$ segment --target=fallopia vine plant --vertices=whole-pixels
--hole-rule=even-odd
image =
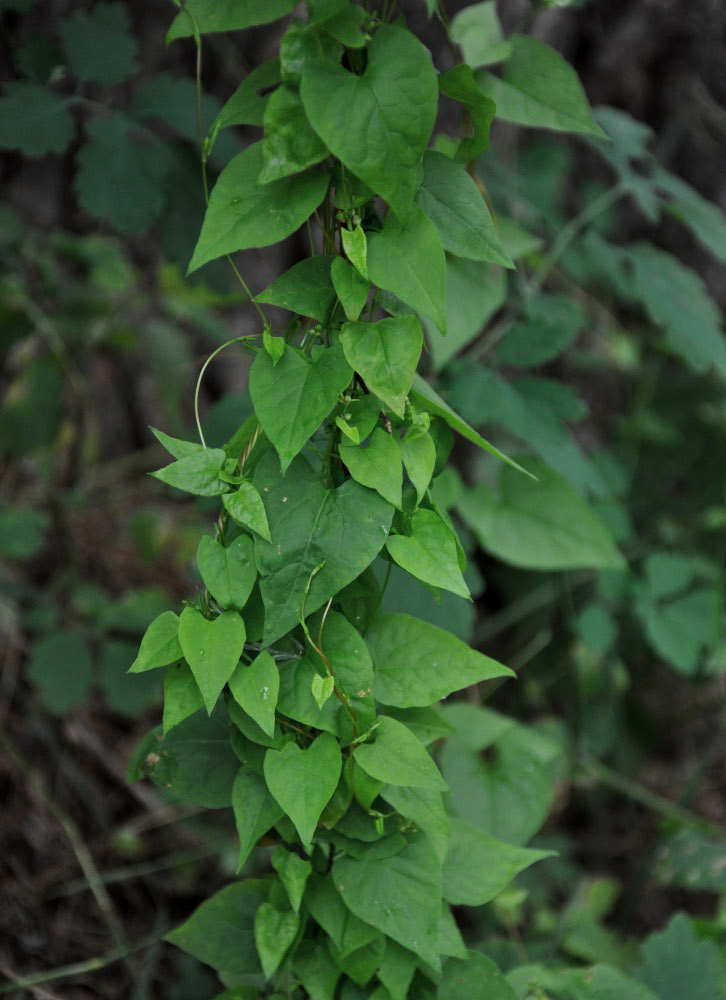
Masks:
[[[238,251],[272,246],[305,227],[311,252],[253,299],[260,316],[259,336],[240,339],[241,348],[254,355],[248,386],[255,412],[223,448],[178,439],[155,432],[174,460],[155,476],[193,495],[221,500],[216,532],[201,539],[196,560],[205,589],[178,614],[166,611],[149,626],[132,671],[165,668],[163,724],[145,739],[131,764],[131,777],[148,776],[180,797],[210,808],[232,808],[239,836],[239,878],[206,901],[167,939],[216,968],[229,998],[308,1000],[506,1000],[515,996],[492,960],[467,946],[450,908],[485,904],[547,852],[504,841],[448,804],[442,747],[461,721],[475,752],[499,744],[513,721],[475,704],[437,704],[455,691],[513,673],[443,628],[408,614],[387,612],[385,596],[392,566],[414,587],[469,599],[463,549],[434,489],[457,433],[524,476],[527,472],[480,437],[417,372],[425,338],[446,335],[447,258],[476,271],[514,267],[498,235],[476,167],[498,107],[514,122],[518,105],[546,90],[543,125],[599,135],[576,76],[556,52],[528,36],[501,37],[492,3],[476,4],[458,16],[475,60],[437,68],[430,53],[388,1],[378,10],[346,0],[307,0],[305,17],[283,23],[278,56],[251,71],[225,105],[201,147],[206,161],[221,130],[236,125],[261,126],[263,136],[230,161],[215,183],[189,271]],[[172,23],[169,38],[193,38],[200,55],[206,33],[244,29],[291,15],[295,0],[190,0]],[[460,138],[433,135],[439,112],[465,124]],[[270,330],[262,306],[283,307],[291,316],[283,334]],[[443,37],[450,32],[443,12],[434,9]],[[481,67],[504,62],[503,77]]]

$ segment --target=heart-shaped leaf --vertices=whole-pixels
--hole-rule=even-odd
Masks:
[[[274,974],[288,948],[292,943],[296,935],[298,924],[298,916],[291,910],[280,912],[270,902],[266,902],[261,905],[256,914],[254,924],[254,930],[255,942],[265,976],[268,980]]]
[[[450,528],[435,511],[420,508],[413,516],[411,523],[411,536],[395,535],[388,539],[387,548],[395,562],[418,579],[434,587],[441,587],[463,597],[470,599],[470,593],[459,567],[455,535]]]
[[[222,499],[223,505],[235,522],[249,529],[269,541],[270,539],[269,527],[262,500],[258,492],[250,482],[244,482],[239,485],[237,492],[225,494]]]
[[[353,376],[340,344],[320,352],[316,360],[312,361],[298,351],[288,347],[276,365],[265,351],[258,353],[251,369],[249,387],[256,413],[266,434],[278,452],[283,473],[311,435],[328,415]]]
[[[365,322],[347,322],[341,330],[341,342],[348,362],[363,378],[370,391],[380,398],[399,416],[403,416],[405,399],[411,387],[423,342],[423,335],[418,318],[409,315],[383,319],[375,323]]]
[[[185,608],[180,616],[179,641],[183,652],[202,694],[205,706],[210,715],[225,684],[234,671],[244,648],[246,634],[243,620],[236,611],[228,611],[211,621],[207,619],[198,611],[192,608]]]
[[[231,607],[242,610],[252,590],[257,574],[254,558],[254,542],[248,535],[240,535],[225,547],[209,536],[204,535],[201,540],[198,548],[197,559],[199,570],[206,587],[210,591],[222,608],[227,609]]]
[[[293,822],[304,844],[310,845],[319,818],[324,808],[336,789],[342,765],[342,759],[338,741],[330,733],[323,733],[304,751],[297,744],[289,743],[281,751],[270,749],[266,752],[264,762],[264,776],[271,793]]]
[[[277,701],[280,681],[278,669],[274,660],[268,652],[262,650],[250,666],[239,663],[229,680],[229,687],[235,700],[269,737],[274,735],[275,727],[275,708]]]

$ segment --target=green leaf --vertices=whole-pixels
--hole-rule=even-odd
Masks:
[[[324,877],[313,873],[308,882],[305,898],[306,904],[316,922],[322,927],[342,955],[346,955],[364,946],[378,936],[379,931],[356,917],[346,906],[330,877]]]
[[[513,50],[505,68],[504,77],[500,79],[485,71],[476,77],[481,89],[496,102],[496,117],[521,125],[580,133],[604,139],[605,134],[595,121],[577,74],[561,55],[549,46],[531,36],[511,35],[509,41]]]
[[[439,515],[431,510],[419,508],[411,518],[411,535],[391,535],[386,542],[388,552],[397,564],[423,582],[435,587],[441,587],[469,600],[470,593],[459,568],[456,539],[452,531]]]
[[[443,891],[445,900],[455,905],[479,906],[493,899],[521,871],[540,860],[553,856],[554,852],[516,847],[495,839],[477,828],[456,819],[451,819],[451,840],[443,871]]]
[[[710,297],[703,282],[696,272],[684,266],[673,256],[648,244],[637,244],[629,248],[629,256],[634,265],[638,288],[644,304],[653,321],[664,329],[666,340],[672,351],[682,358],[695,373],[703,373],[713,366],[723,375],[726,371],[726,341],[722,329],[722,317],[714,301]]]
[[[472,178],[462,166],[440,153],[428,150],[423,157],[424,174],[422,185],[416,196],[416,202],[436,226],[444,249],[460,257],[478,261],[485,261],[513,268],[513,264],[501,245],[483,195]]]
[[[351,321],[357,320],[365,304],[371,285],[348,261],[341,257],[335,257],[331,265],[331,276],[336,293],[341,302],[347,319]]]
[[[503,466],[499,479],[499,498],[495,498],[481,487],[477,487],[459,499],[458,509],[463,519],[474,532],[483,548],[509,564],[537,570],[558,570],[579,568],[624,569],[625,563],[605,526],[576,491],[560,476],[537,459],[528,458],[527,468],[537,476],[537,480],[524,477]]]
[[[451,791],[449,802],[451,812],[493,836],[511,843],[524,844],[540,829],[552,806],[553,792],[549,763],[537,745],[537,733],[530,728],[512,726],[511,721],[486,710],[460,703],[447,706],[445,716],[456,732],[445,744],[440,757],[442,772]]]
[[[294,824],[304,845],[309,847],[322,811],[335,791],[341,771],[342,761],[339,744],[330,733],[321,733],[305,751],[293,743],[288,743],[281,751],[270,749],[266,752],[264,762],[264,775],[270,792]]]
[[[321,710],[323,706],[333,694],[335,686],[335,679],[332,675],[322,676],[316,672],[311,681],[311,694]]]
[[[278,452],[283,474],[310,437],[334,407],[340,394],[352,380],[352,372],[340,344],[333,347],[322,349],[314,361],[288,346],[281,360],[276,365],[265,351],[257,354],[250,373],[249,389],[256,413],[267,436]]]
[[[349,169],[386,200],[400,218],[405,218],[411,210],[418,181],[417,166],[426,147],[435,121],[438,94],[436,76],[429,53],[411,33],[399,27],[381,25],[368,46],[366,70],[360,77],[339,66],[320,62],[304,65],[300,92],[310,123],[334,155]]]
[[[379,419],[382,403],[375,394],[369,393],[351,402],[347,406],[344,417],[336,416],[336,425],[343,431],[346,436],[356,444],[360,444],[374,429]]]
[[[128,672],[137,673],[167,665],[181,659],[183,655],[178,637],[179,625],[179,617],[171,611],[167,611],[155,619],[148,627],[142,639],[137,656]]]
[[[270,542],[270,533],[263,502],[259,493],[251,483],[242,482],[235,493],[226,493],[222,499],[223,504],[228,513],[236,523],[254,532],[264,539]]]
[[[369,22],[369,18],[363,10],[354,4],[344,3],[336,13],[324,22],[325,32],[333,37],[346,47],[355,48],[363,48],[366,43],[365,27]]]
[[[371,435],[368,446],[364,448],[342,440],[339,446],[340,457],[347,467],[354,480],[377,491],[381,496],[394,506],[400,509],[402,505],[402,479],[403,475],[400,451],[393,436],[381,428],[376,428]]]
[[[399,853],[391,857],[380,859],[373,853],[369,859],[365,854],[359,859],[339,855],[332,865],[333,880],[347,907],[359,918],[413,952],[435,969],[439,969],[438,938],[438,921],[441,908],[441,868],[433,848],[424,836],[419,834]]]
[[[61,22],[60,33],[68,64],[80,81],[110,85],[124,82],[133,72],[137,47],[136,42],[130,33],[130,21],[127,6],[122,3],[109,3],[99,2],[90,10],[76,10],[68,19]]]
[[[0,505],[0,556],[16,559],[25,559],[37,554],[43,547],[46,533],[51,521],[44,512],[32,509],[7,508]]]
[[[427,329],[428,339],[436,370],[440,371],[462,349],[474,341],[484,330],[489,320],[505,302],[508,292],[507,280],[505,272],[482,263],[455,257],[448,257],[446,271],[446,298],[447,334],[443,339],[435,328]]]
[[[397,436],[394,438],[400,451],[402,461],[411,482],[416,490],[417,498],[417,505],[421,503],[431,482],[436,462],[436,452],[435,445],[431,436],[427,431],[422,433],[416,432],[413,428],[409,428],[405,436],[401,438]]]
[[[696,569],[695,561],[691,556],[675,552],[661,551],[654,551],[647,554],[644,564],[649,593],[654,597],[665,597],[673,595],[683,590],[692,582]]]
[[[553,985],[566,991],[567,1000],[620,1000],[625,997],[629,1000],[658,1000],[655,993],[614,966],[599,963],[589,968],[581,969],[565,970],[558,974]],[[691,1000],[692,993],[678,993],[679,1000]],[[662,1000],[668,994],[660,995]],[[704,999],[707,994],[701,994]]]
[[[77,170],[73,184],[82,208],[98,219],[108,220],[115,228],[123,232],[138,233],[148,228],[158,217],[163,207],[167,192],[166,180],[170,161],[167,149],[160,140],[147,131],[140,131],[121,115],[116,114],[110,117],[95,118],[86,122],[83,129],[89,139],[76,156]]]
[[[203,706],[203,699],[200,690],[188,665],[181,658],[178,662],[169,664],[166,669],[164,680],[163,735],[166,736],[170,730],[196,712]]]
[[[224,128],[235,125],[263,125],[265,108],[269,99],[269,94],[259,94],[280,81],[280,60],[275,58],[267,61],[250,72],[221,109],[211,130],[212,134],[218,128]]]
[[[346,255],[351,263],[357,270],[362,277],[367,278],[367,242],[364,230],[360,225],[357,225],[351,230],[345,227],[341,227],[340,232],[341,241]]]
[[[295,0],[215,0],[186,0],[184,5],[186,10],[179,13],[172,23],[166,37],[167,46],[173,40],[192,36],[197,31],[201,34],[239,30],[252,26],[269,23],[283,17],[295,7]]]
[[[279,912],[270,902],[264,902],[255,915],[254,926],[255,943],[265,977],[269,980],[275,972],[296,935],[298,924],[297,914],[291,911]]]
[[[205,450],[202,444],[174,438],[155,428],[151,427],[149,428],[162,446],[176,459],[180,459],[193,454],[199,454]]]
[[[587,316],[580,306],[569,297],[557,295],[540,296],[528,304],[528,318],[512,325],[497,346],[496,357],[498,362],[527,367],[540,365],[558,356],[575,338],[587,321]]]
[[[263,165],[262,142],[253,144],[232,160],[222,172],[212,192],[202,228],[188,271],[192,272],[211,260],[241,250],[268,246],[280,241],[298,229],[320,204],[327,189],[329,177],[327,172],[311,171],[265,184],[257,183]]]
[[[385,953],[380,963],[377,973],[378,979],[384,984],[392,1000],[407,1000],[409,987],[417,967],[417,960],[415,954],[388,938]]]
[[[92,680],[92,662],[87,640],[82,630],[68,629],[49,633],[33,645],[28,664],[28,677],[39,689],[42,703],[53,714],[62,715],[83,700],[90,689]]]
[[[304,259],[296,264],[255,297],[255,301],[279,306],[304,316],[310,316],[325,324],[329,321],[336,299],[336,293],[330,276],[330,267],[334,257],[322,254]]]
[[[150,474],[156,478],[175,488],[200,496],[217,496],[229,491],[229,484],[221,480],[218,475],[221,466],[227,457],[221,449],[207,449],[200,452],[191,453],[158,471]]]
[[[239,762],[231,745],[229,724],[224,715],[215,713],[211,718],[202,712],[197,712],[174,727],[171,732],[158,740],[144,760],[145,773],[157,784],[179,798],[210,809],[225,808],[230,805],[233,782],[239,769]]]
[[[718,643],[722,636],[723,624],[722,600],[718,590],[703,587],[699,588],[684,596],[662,604],[647,603],[637,608],[638,615],[643,622],[650,645],[661,656],[685,676],[693,676],[697,671],[704,648]]]
[[[179,633],[179,642],[201,692],[208,712],[210,714],[223,688],[235,669],[242,653],[245,641],[245,631],[244,622],[236,611],[228,611],[209,622],[201,613],[192,608],[185,608],[180,616]]]
[[[66,101],[44,87],[25,81],[15,81],[4,84],[4,95],[0,100],[0,148],[17,150],[30,157],[41,156],[51,153],[62,153],[67,147],[75,132],[74,121],[66,105]]]
[[[275,713],[280,683],[278,668],[273,658],[267,651],[262,650],[249,667],[240,662],[229,679],[229,688],[236,701],[268,736],[273,736],[275,731]]]
[[[401,707],[426,706],[447,696],[457,690],[482,681],[503,676],[516,676],[507,667],[474,650],[449,632],[407,615],[390,614],[377,617],[365,636],[375,664],[374,696],[383,704]]]
[[[368,742],[358,745],[352,755],[361,768],[371,776],[389,784],[396,785],[446,790],[446,785],[431,757],[420,742],[403,723],[390,717],[380,716],[374,734],[375,743]]]
[[[343,324],[340,340],[348,362],[363,378],[368,389],[382,400],[399,416],[403,416],[406,396],[409,392],[424,341],[420,325],[415,316],[401,316],[384,319],[373,323],[360,322]]]
[[[448,819],[444,808],[441,791],[428,788],[412,788],[388,784],[381,789],[381,795],[401,816],[416,823],[417,827],[425,833],[435,850],[438,858],[443,864],[447,851],[450,831]]]
[[[695,238],[722,262],[726,263],[726,218],[718,206],[704,198],[693,188],[681,179],[663,170],[656,170],[655,180],[659,189],[665,192],[668,199],[668,211],[689,229]]]
[[[664,931],[650,935],[641,948],[642,965],[638,973],[639,977],[654,990],[660,1000],[715,1000],[726,992],[726,966],[722,951],[715,941],[699,940],[695,930],[694,922],[685,915],[680,913],[672,918]]]
[[[266,184],[302,170],[319,162],[328,154],[326,146],[309,124],[298,91],[292,87],[284,84],[271,94],[264,112],[264,135],[262,147],[264,165],[259,176],[259,183]]]
[[[334,995],[336,986],[341,974],[340,969],[326,948],[321,947],[317,941],[303,940],[294,957],[294,970],[296,975],[309,995],[310,1000],[329,1000]]]
[[[531,476],[531,474],[484,439],[459,416],[435,391],[422,377],[417,374],[414,377],[411,392],[412,401],[422,408],[441,418],[454,430],[473,443],[477,445],[526,475]]]
[[[445,295],[446,261],[437,229],[421,208],[414,206],[407,215],[405,223],[389,213],[380,232],[369,232],[367,239],[367,263],[369,277],[374,284],[393,293],[403,302],[433,320],[442,333],[446,333]]]
[[[278,873],[287,892],[290,903],[295,913],[299,912],[307,881],[312,871],[312,866],[310,862],[303,859],[293,852],[286,851],[282,845],[278,845],[271,858],[271,864]]]
[[[200,541],[197,554],[197,561],[200,573],[206,587],[224,610],[234,608],[242,610],[252,590],[257,574],[254,559],[254,543],[248,535],[240,535],[225,547],[206,534]]]
[[[273,798],[270,793],[263,777],[242,766],[238,772],[232,788],[232,804],[240,845],[237,867],[238,872],[242,869],[251,851],[261,837],[268,832],[283,814],[283,810]]]
[[[443,968],[442,980],[437,993],[437,1000],[518,1000],[518,996],[504,978],[496,964],[481,952],[471,951],[466,959],[462,960],[453,958],[448,959]]]
[[[285,341],[283,337],[273,336],[267,329],[263,329],[263,345],[264,349],[271,358],[274,365],[280,360],[284,354],[285,348]]]
[[[215,969],[223,980],[234,979],[260,973],[261,969],[254,941],[254,920],[259,907],[266,902],[269,889],[269,881],[265,879],[248,879],[233,883],[203,902],[184,924],[165,935],[165,939]]]
[[[283,83],[290,85],[299,90],[302,74],[305,67],[311,63],[323,62],[335,67],[340,62],[342,55],[341,46],[328,34],[298,20],[292,20],[280,41],[280,52],[281,74]]]
[[[474,68],[508,60],[512,51],[512,44],[504,39],[497,13],[495,0],[487,0],[467,7],[455,16],[451,24],[451,34],[453,39],[462,49],[465,61]]]
[[[264,498],[274,545],[257,538],[255,552],[260,578],[260,589],[265,605],[265,627],[264,644],[269,645],[295,625],[299,620],[303,598],[309,586],[305,602],[306,614],[312,613],[333,595],[359,576],[379,552],[390,528],[393,508],[378,495],[353,481],[348,481],[334,490],[325,487],[307,460],[297,457],[283,477],[274,455],[270,453],[259,463],[254,481]],[[311,579],[311,575],[324,562],[323,566]]]
[[[466,137],[459,142],[454,158],[458,162],[466,163],[474,159],[488,148],[490,127],[494,117],[496,108],[495,103],[480,90],[476,83],[471,67],[465,64],[461,64],[438,76],[439,89],[441,94],[466,105],[474,134]]]

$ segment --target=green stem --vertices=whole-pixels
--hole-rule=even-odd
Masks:
[[[202,446],[206,451],[207,447],[201,425],[198,402],[201,383],[204,374],[208,366],[215,357],[223,350],[230,345],[243,341],[246,338],[238,337],[230,340],[219,347],[207,358],[200,371],[195,388],[194,399],[194,410],[197,429]]]

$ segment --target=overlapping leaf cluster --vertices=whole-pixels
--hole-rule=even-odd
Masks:
[[[512,673],[450,632],[405,614],[382,613],[383,594],[393,564],[429,590],[469,598],[464,555],[451,521],[431,493],[457,432],[508,464],[514,481],[528,482],[522,470],[483,439],[416,373],[424,342],[422,325],[446,335],[448,275],[468,268],[483,276],[511,264],[468,162],[486,147],[496,98],[508,120],[521,121],[542,99],[546,126],[598,134],[574,74],[555,52],[529,38],[496,39],[468,63],[438,74],[428,51],[412,33],[346,0],[308,0],[306,20],[290,20],[282,34],[279,57],[251,72],[220,113],[204,146],[208,157],[221,129],[237,124],[263,126],[263,136],[227,164],[215,186],[189,270],[236,251],[270,246],[307,224],[312,253],[255,298],[294,314],[281,336],[266,326],[246,346],[254,353],[249,382],[255,414],[221,450],[157,434],[175,461],[155,474],[173,487],[222,501],[218,529],[200,542],[197,565],[206,589],[178,615],[167,611],[149,626],[132,671],[166,668],[163,726],[146,739],[131,767],[196,803],[233,808],[240,839],[240,869],[260,841],[272,846],[272,874],[238,881],[207,901],[169,939],[217,968],[229,996],[409,1000],[513,996],[490,959],[468,951],[449,907],[482,905],[498,894],[517,873],[548,854],[523,847],[545,814],[550,794],[544,760],[517,747],[509,720],[470,705],[475,721],[463,746],[453,737],[437,765],[430,749],[453,734],[458,712],[431,706],[458,689]],[[170,39],[249,27],[290,13],[294,3],[189,1],[172,25]],[[536,792],[515,817],[497,805],[497,779],[477,772],[480,751],[502,743],[502,761],[540,776]],[[462,105],[472,133],[429,148],[441,96]],[[469,766],[472,793],[449,797],[447,779]],[[510,58],[502,81],[478,67]],[[604,537],[605,558],[619,559]]]

